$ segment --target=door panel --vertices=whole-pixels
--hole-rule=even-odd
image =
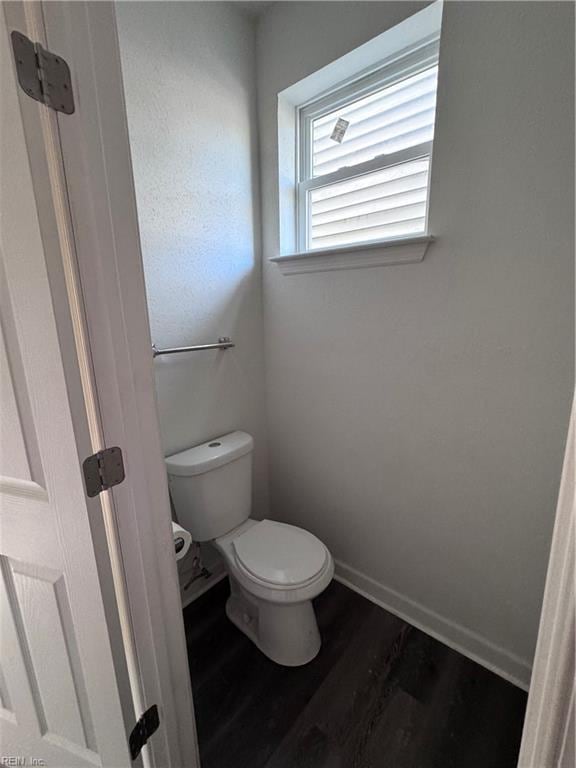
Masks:
[[[14,437],[9,451],[3,451],[0,455],[0,475],[7,477],[16,477],[27,480],[32,480],[31,471],[25,444],[23,431],[21,426],[19,409],[14,388],[13,378],[4,340],[4,332],[0,325],[0,390],[2,394],[0,401],[0,422],[7,433]]]
[[[90,515],[101,514],[98,500],[86,501],[80,468],[81,464],[65,366],[76,360],[70,348],[62,349],[55,314],[56,302],[67,301],[49,282],[45,247],[43,243],[25,143],[7,26],[0,12],[0,170],[1,339],[0,344],[1,385],[0,464],[0,755],[41,760],[48,766],[130,766],[124,720],[90,526]],[[34,103],[33,109],[47,109]]]

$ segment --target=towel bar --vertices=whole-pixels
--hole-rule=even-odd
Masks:
[[[220,337],[217,343],[209,344],[180,347],[159,349],[156,345],[152,345],[153,355],[155,357],[162,355],[173,354],[194,351],[217,349],[221,349],[223,350],[235,347],[235,345],[229,337]]]

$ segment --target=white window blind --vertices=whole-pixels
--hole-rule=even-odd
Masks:
[[[298,190],[299,244],[300,250],[312,250],[383,241],[426,233],[430,160],[434,130],[438,68],[436,43],[417,52],[300,109],[300,135],[301,151]]]

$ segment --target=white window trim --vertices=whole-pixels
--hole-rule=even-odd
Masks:
[[[417,74],[437,64],[439,56],[439,38],[436,34],[388,62],[382,60],[370,74],[365,72],[332,90],[299,107],[297,113],[296,225],[296,240],[299,259],[305,254],[317,254],[320,249],[309,248],[308,206],[310,190],[323,187],[412,160],[429,157],[431,163],[433,142],[426,142],[394,153],[380,155],[373,159],[353,166],[347,166],[329,174],[314,177],[312,167],[312,129],[313,121],[345,105],[381,89],[404,78]],[[378,244],[383,245],[390,242],[398,245],[398,239],[387,239],[327,249],[321,251],[349,252]],[[428,233],[428,216],[430,193],[430,176],[429,172],[426,211],[425,237]],[[415,237],[401,238],[413,241]]]
[[[287,275],[348,269],[353,269],[422,262],[428,248],[436,239],[431,235],[425,234],[380,241],[311,250],[273,257],[268,260],[276,263],[282,274]]]
[[[297,234],[297,184],[299,179],[300,151],[298,136],[299,113],[301,109],[319,101],[319,97],[333,95],[347,84],[356,83],[403,58],[406,54],[440,40],[443,11],[443,0],[437,0],[425,8],[286,88],[278,94],[277,134],[273,144],[266,145],[269,152],[277,152],[278,164],[273,202],[276,208],[276,232],[268,246],[272,249],[265,260],[276,264],[283,275],[339,269],[348,269],[422,261],[428,247],[434,240],[430,233],[430,221],[427,235],[412,236],[391,241],[336,248],[332,247],[304,252],[299,248]]]
[[[352,166],[342,168],[329,174],[311,178],[298,182],[297,187],[297,227],[298,231],[297,240],[300,252],[313,253],[320,249],[309,247],[308,236],[309,236],[308,217],[309,192],[313,189],[318,189],[342,181],[350,180],[372,172],[392,167],[405,162],[425,158],[431,158],[433,142],[426,142],[394,153],[378,156],[371,160]],[[358,243],[358,246],[390,242],[391,239],[381,240]],[[428,189],[426,211],[426,233],[428,229],[429,175],[428,180]]]

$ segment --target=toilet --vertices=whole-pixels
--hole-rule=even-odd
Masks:
[[[261,521],[251,518],[253,438],[245,432],[237,431],[165,458],[169,485],[178,521],[197,542],[212,542],[222,555],[230,578],[231,593],[226,606],[227,617],[267,656],[280,665],[295,666],[306,664],[319,653],[321,642],[312,600],[328,586],[334,574],[333,560],[326,546],[314,535],[301,528],[266,519]]]

